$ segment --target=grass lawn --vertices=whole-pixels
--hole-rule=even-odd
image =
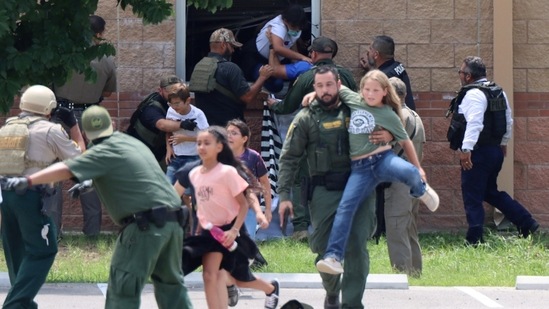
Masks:
[[[420,279],[409,278],[410,285],[417,286],[514,286],[517,275],[549,276],[549,240],[546,234],[537,234],[533,238],[523,239],[518,238],[512,233],[486,231],[486,243],[476,248],[463,246],[464,234],[443,233],[421,234],[420,241],[423,251],[423,275]],[[107,282],[110,259],[116,235],[101,235],[98,239],[91,240],[79,235],[65,235],[59,245],[59,252],[48,277],[48,282]],[[292,273],[317,273],[314,264],[315,256],[309,249],[306,243],[301,243],[286,239],[261,243],[260,248],[269,264],[257,272]],[[368,243],[370,258],[370,273],[393,273],[389,263],[385,239],[383,237],[377,246],[373,240]],[[3,253],[0,257],[0,271],[7,271]]]

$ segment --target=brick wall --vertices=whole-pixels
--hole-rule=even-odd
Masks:
[[[409,73],[418,109],[426,128],[427,140],[423,164],[431,183],[441,196],[441,207],[434,215],[422,208],[420,222],[421,230],[463,229],[466,225],[461,197],[458,158],[449,148],[445,138],[448,122],[444,115],[450,99],[459,86],[457,69],[466,55],[478,55],[484,59],[488,67],[488,76],[492,77],[493,57],[493,0],[322,0],[321,33],[336,40],[340,46],[335,62],[352,69],[358,79],[362,74],[358,61],[374,35],[385,34],[393,37],[397,43],[396,58],[405,64]],[[549,198],[549,129],[549,57],[546,52],[549,46],[549,34],[546,30],[549,25],[549,2],[545,0],[513,0],[514,86],[514,182],[515,198],[529,208],[542,226],[549,227],[549,211],[546,202]],[[171,18],[157,26],[143,26],[140,19],[115,7],[114,1],[100,0],[97,13],[107,20],[107,37],[117,49],[119,91],[104,102],[114,118],[118,127],[124,129],[132,112],[143,97],[155,90],[162,74],[175,72],[175,19]],[[252,146],[258,150],[261,124],[261,105],[249,106],[247,118],[253,132]],[[65,229],[79,230],[81,225],[81,212],[77,200],[65,204]],[[105,217],[105,225],[110,220]]]

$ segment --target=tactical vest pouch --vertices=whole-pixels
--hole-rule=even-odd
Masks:
[[[350,175],[350,171],[346,172],[338,172],[340,173],[332,172],[328,173],[324,176],[325,180],[325,186],[326,190],[331,191],[343,191],[345,188],[347,182]]]
[[[192,73],[191,78],[189,84],[189,90],[193,92],[199,92],[210,93],[215,89],[216,85],[215,72],[216,74],[218,60],[214,58],[210,57],[203,57],[196,65]]]
[[[26,167],[26,154],[28,149],[29,139],[29,131],[28,126],[35,121],[42,119],[41,117],[25,117],[23,118],[11,118],[7,120],[5,125],[0,130],[0,174],[9,176],[22,175]]]
[[[457,150],[461,148],[463,140],[466,127],[466,122],[463,115],[459,114],[454,114],[451,120],[451,122],[447,132],[447,139],[450,143],[450,148],[453,150]]]
[[[325,173],[329,171],[331,166],[331,161],[328,148],[325,146],[318,146],[315,151],[316,167],[316,171],[320,173]]]

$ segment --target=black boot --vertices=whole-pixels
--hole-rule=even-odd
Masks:
[[[479,245],[480,243],[484,243],[483,236],[483,227],[481,226],[477,226],[475,227],[469,227],[469,228],[466,235],[466,245],[472,246],[475,247]]]
[[[536,232],[539,228],[539,223],[536,221],[532,219],[533,222],[528,225],[528,227],[524,227],[518,228],[520,236],[524,238],[526,238],[530,235]]]

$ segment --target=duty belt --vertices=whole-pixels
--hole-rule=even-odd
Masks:
[[[85,103],[81,104],[72,102],[66,99],[59,99],[58,97],[57,101],[58,105],[72,110],[74,109],[79,110],[84,110],[90,107],[99,104],[97,103],[88,103],[90,104]]]
[[[320,176],[318,175],[311,177],[311,184],[314,186],[325,186],[325,175]]]
[[[149,222],[160,228],[164,226],[166,222],[178,222],[183,228],[188,220],[189,215],[186,207],[181,207],[174,211],[168,211],[169,207],[165,206],[158,206],[145,211],[138,212],[124,218],[120,220],[120,221],[124,228],[128,225],[136,222],[140,230],[149,230]]]

